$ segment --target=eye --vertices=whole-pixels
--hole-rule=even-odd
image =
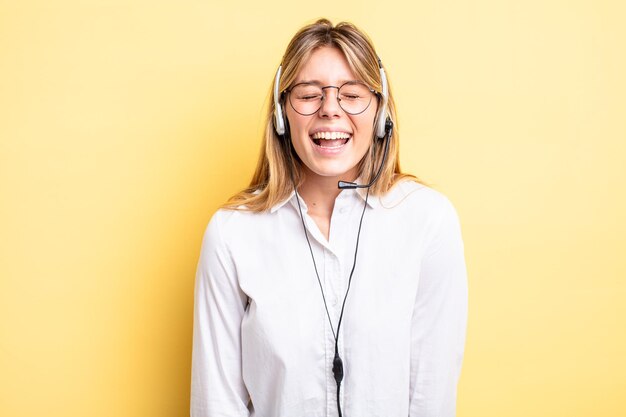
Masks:
[[[307,94],[309,95],[298,96],[297,99],[299,100],[310,101],[318,99],[322,98],[321,97],[321,95],[315,94]]]
[[[368,98],[368,94],[370,94],[369,88],[365,84],[358,82],[350,82],[343,85],[340,90],[340,98],[345,101],[349,101],[354,102],[364,100]]]
[[[357,100],[363,97],[360,96],[355,94],[342,94],[341,99],[350,100]]]
[[[322,92],[320,88],[315,85],[306,84],[302,84],[294,87],[292,91],[292,95],[296,100],[301,101],[314,101],[322,99]]]

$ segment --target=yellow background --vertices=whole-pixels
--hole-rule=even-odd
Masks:
[[[458,402],[459,417],[577,417],[626,415],[626,144],[626,13],[621,1],[483,0],[262,2],[102,0],[0,2],[0,415],[4,417],[164,417],[188,415],[194,274],[204,228],[218,204],[247,183],[256,161],[264,111],[272,78],[288,41],[299,27],[321,16],[354,22],[370,34],[388,70],[398,103],[403,166],[444,192],[454,203],[462,220],[470,284],[469,330]]]

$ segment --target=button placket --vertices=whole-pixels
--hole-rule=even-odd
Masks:
[[[340,261],[337,255],[333,254],[332,265],[332,269],[333,285],[335,289],[331,302],[333,305],[333,310],[335,323],[335,330],[339,319],[344,293],[344,287],[343,282],[344,278],[341,273]]]
[[[325,248],[324,248],[323,252],[324,258],[324,274],[323,285],[325,298],[328,309],[332,320],[334,320],[333,300],[336,298],[337,291],[337,287],[334,274],[333,266],[334,260],[334,256],[332,252]]]
[[[329,292],[328,300],[328,308],[332,321],[333,328],[336,333],[344,294],[344,284],[345,278],[341,273],[341,265],[340,254],[342,253],[345,225],[345,200],[341,194],[336,203],[331,217],[330,234],[329,244],[334,250],[326,252],[327,257],[325,267],[326,282],[328,283]],[[327,371],[327,416],[337,416],[337,411],[336,384],[332,370],[332,361],[334,358],[335,342],[333,338],[329,351],[327,351],[327,358],[331,358]],[[339,336],[338,347],[341,356],[343,350],[342,345],[341,336]]]

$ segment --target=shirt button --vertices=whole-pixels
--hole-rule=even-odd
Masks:
[[[335,296],[332,300],[332,305],[335,306],[336,306],[338,302],[338,298],[336,297]]]
[[[347,212],[347,208],[345,207],[341,207],[343,208],[340,208],[339,212],[343,214]]]

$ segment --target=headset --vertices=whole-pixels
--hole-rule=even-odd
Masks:
[[[307,242],[329,322],[335,341],[335,349],[332,369],[337,388],[337,400],[338,416],[343,417],[340,402],[340,389],[344,374],[343,363],[338,350],[338,339],[345,306],[353,274],[355,270],[358,251],[358,246],[365,210],[369,196],[370,188],[380,176],[387,157],[389,144],[393,129],[393,124],[388,109],[388,84],[385,72],[379,57],[378,62],[382,88],[379,94],[382,98],[375,123],[375,136],[381,140],[385,139],[384,150],[380,166],[372,180],[367,184],[357,184],[352,182],[338,181],[338,189],[347,189],[366,188],[367,192],[359,223],[353,263],[349,277],[336,332],[331,319],[325,297],[305,223],[299,197],[292,170],[290,172],[305,237]],[[279,88],[282,66],[280,65],[276,73],[274,83],[274,128],[277,134],[283,138],[287,143],[289,150],[291,146],[286,127],[286,118],[281,104]]]

